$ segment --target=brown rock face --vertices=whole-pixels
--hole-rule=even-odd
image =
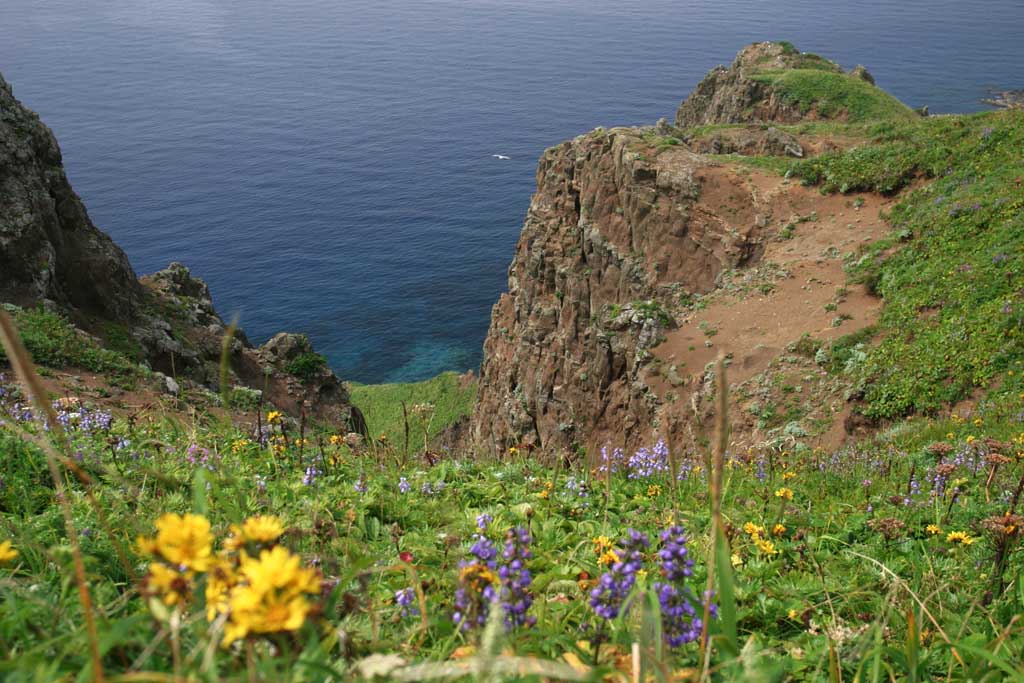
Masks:
[[[143,293],[125,254],[108,236],[92,225],[84,206],[69,184],[63,169],[60,149],[52,132],[38,117],[15,99],[11,88],[0,75],[0,300],[23,305],[50,300],[79,320],[92,317],[130,319],[135,315]]]
[[[713,124],[763,122],[794,123],[819,117],[814,111],[805,112],[798,106],[788,102],[769,85],[754,79],[755,72],[781,69],[806,67],[808,61],[813,60],[813,68],[841,72],[840,67],[824,59],[802,55],[787,43],[764,42],[750,45],[741,51],[729,67],[719,66],[707,75],[677,110],[675,124],[681,128]]]
[[[733,172],[679,146],[659,146],[652,130],[616,129],[591,133],[548,150],[540,160],[537,176],[538,191],[533,198],[509,273],[509,292],[496,303],[484,351],[477,406],[469,431],[480,447],[501,450],[516,444],[554,449],[613,442],[637,443],[653,427],[657,401],[640,375],[663,331],[674,324],[665,304],[690,292],[709,291],[722,271],[756,260],[762,250],[756,196]]]

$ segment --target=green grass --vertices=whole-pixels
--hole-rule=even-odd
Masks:
[[[1024,195],[1020,186],[1024,171],[1024,113],[1000,112],[968,116],[937,117],[912,124],[890,124],[876,127],[872,145],[796,163],[791,172],[827,192],[866,190],[890,192],[904,188],[918,178],[931,181],[907,194],[888,216],[894,231],[851,264],[851,275],[882,296],[885,304],[879,328],[881,342],[871,348],[859,374],[865,390],[866,414],[890,419],[915,412],[933,412],[967,397],[976,389],[989,390],[999,374],[1024,359],[1024,298]]]
[[[77,331],[64,317],[43,309],[24,309],[10,307],[22,340],[35,363],[55,369],[76,368],[124,377],[138,373],[138,366],[123,353],[101,347],[91,338]],[[0,347],[0,363],[6,363],[6,356]]]
[[[405,436],[405,421],[402,408],[403,401],[408,411],[411,450],[422,448],[424,433],[422,419],[411,411],[416,404],[431,404],[435,408],[430,413],[427,425],[427,438],[432,438],[449,425],[470,414],[476,393],[476,379],[465,388],[460,387],[460,375],[451,371],[421,382],[368,385],[353,383],[349,384],[352,401],[366,416],[370,434],[375,437],[384,434],[391,443],[403,447]]]
[[[103,664],[108,674],[131,673],[134,680],[171,680],[176,666],[170,633],[176,633],[183,681],[359,681],[358,663],[375,654],[401,657],[395,664],[445,662],[472,644],[512,667],[514,653],[559,680],[566,657],[597,668],[593,682],[619,667],[628,678],[632,643],[651,653],[644,665],[675,672],[702,666],[697,644],[664,645],[656,595],[658,534],[674,522],[684,526],[693,574],[686,582],[696,596],[703,592],[711,532],[703,452],[677,454],[686,474],[675,487],[664,473],[636,477],[595,475],[586,463],[549,469],[526,455],[493,462],[445,458],[431,468],[420,460],[405,469],[392,449],[353,450],[310,434],[322,447],[301,449],[294,438],[281,439],[281,448],[261,447],[231,425],[116,419],[109,430],[70,432],[73,452],[94,478],[95,509],[75,479],[69,499],[98,621]],[[797,442],[784,451],[755,452],[726,466],[722,502],[728,546],[716,557],[715,593],[721,616],[712,623],[712,664],[725,680],[830,680],[899,681],[1021,681],[1014,664],[1024,658],[1024,631],[1016,620],[1024,605],[1024,555],[1016,535],[1004,567],[993,564],[997,540],[982,524],[1002,512],[1024,471],[1022,462],[1004,464],[988,484],[985,437],[1016,441],[1009,451],[1024,450],[1017,414],[1024,408],[1024,397],[1011,394],[980,403],[969,420],[917,420],[834,454]],[[138,535],[152,535],[158,515],[191,511],[209,518],[218,546],[247,515],[277,515],[288,530],[279,542],[325,577],[325,592],[310,599],[317,608],[295,633],[250,637],[251,647],[221,648],[219,624],[207,622],[203,572],[182,578],[191,591],[176,627],[168,606],[141,596],[150,562],[132,545]],[[11,433],[6,410],[19,399],[6,384],[0,404],[0,455],[18,460],[3,467],[5,494],[0,496],[0,541],[10,540],[20,555],[0,567],[0,675],[10,682],[88,680],[88,643],[73,580],[71,552],[40,451]],[[483,535],[500,547],[511,527],[529,528],[533,627],[483,637],[479,629],[459,633],[451,621],[461,562],[471,560],[479,513],[494,516]],[[634,591],[633,608],[605,623],[588,604],[595,580],[608,570],[594,550],[594,539],[606,535],[620,551],[629,527],[653,539]],[[936,460],[925,448],[936,440],[961,453],[945,488],[931,493]],[[422,617],[403,615],[394,593],[409,588],[422,591]],[[974,543],[960,547],[946,538],[953,531],[968,533]],[[501,680],[539,680],[534,676],[505,673]],[[454,376],[431,380],[451,392]],[[365,396],[400,390],[365,386]],[[436,397],[406,389],[408,401]],[[793,490],[792,502],[775,495],[783,487]],[[921,493],[908,493],[911,477],[921,483]],[[310,483],[307,469],[312,463],[320,472]],[[745,525],[762,527],[757,539]],[[593,627],[601,623],[600,647]]]
[[[777,89],[785,100],[800,107],[805,113],[815,108],[821,116],[832,117],[845,113],[849,122],[878,121],[887,119],[910,120],[917,116],[912,110],[884,91],[863,80],[819,66],[801,64],[801,68],[759,71],[752,78]]]

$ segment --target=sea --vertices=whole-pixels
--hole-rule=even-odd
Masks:
[[[260,343],[278,331],[306,332],[343,379],[369,383],[412,381],[478,367],[492,305],[507,288],[507,270],[535,182],[536,161],[544,149],[598,126],[643,125],[668,117],[708,70],[731,59],[744,44],[765,39],[790,40],[801,50],[821,53],[848,67],[864,63],[883,87],[913,107],[927,105],[933,113],[978,111],[989,88],[1024,88],[1024,3],[1020,0],[863,0],[855,1],[774,0],[0,0],[0,69],[21,101],[41,114],[60,140],[68,175],[96,224],[124,247],[138,273],[153,272],[176,260],[185,263],[211,286],[216,307],[227,320],[236,316],[252,340]]]

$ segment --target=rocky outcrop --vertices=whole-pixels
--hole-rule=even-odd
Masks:
[[[657,135],[654,129],[599,130],[545,151],[538,166],[537,185],[509,273],[509,290],[494,307],[481,370],[477,405],[469,430],[474,441],[484,448],[500,450],[516,445],[562,450],[611,440],[617,443],[634,441],[653,423],[656,401],[640,375],[663,331],[673,326],[669,304],[690,293],[712,290],[720,272],[755,261],[763,250],[757,195],[729,170]]]
[[[191,381],[220,390],[220,365],[229,328],[215,310],[208,286],[180,263],[172,263],[168,268],[139,280],[123,251],[91,222],[85,208],[66,178],[57,141],[38,116],[15,99],[11,88],[0,75],[0,301],[23,306],[47,305],[65,314],[74,324],[102,339],[113,326],[128,333],[141,351],[141,360],[166,376],[166,391],[177,395],[180,381]],[[255,349],[241,330],[233,329],[226,349],[230,363],[229,383],[263,392],[265,401],[294,416],[304,414],[364,431],[365,422],[350,402],[346,388],[301,335],[279,335],[259,349]],[[292,365],[296,354],[305,354],[304,362]]]
[[[35,113],[24,107],[14,98],[11,86],[0,76],[0,300],[22,305],[51,301],[79,322],[95,318],[131,319],[137,313],[142,297],[142,290],[125,254],[112,240],[93,225],[81,201],[70,186],[63,169],[60,149],[52,132]]]
[[[759,264],[769,240],[814,215],[815,193],[721,158],[722,154],[802,156],[833,148],[831,138],[809,134],[802,141],[780,126],[825,116],[846,117],[843,97],[851,93],[910,117],[910,111],[871,85],[866,69],[849,75],[822,57],[800,53],[788,43],[758,43],[741,50],[731,66],[713,69],[679,108],[674,127],[663,120],[651,128],[599,130],[547,150],[538,164],[537,185],[509,272],[508,290],[493,308],[478,388],[478,403],[464,437],[482,450],[500,453],[513,446],[559,451],[610,445],[630,447],[692,433],[684,421],[705,419],[705,366],[718,353],[711,326],[692,334],[693,295],[724,291],[723,280],[756,282],[765,273],[766,280],[750,289],[765,297],[777,288],[789,297],[801,296],[805,289],[776,286],[774,264]],[[822,336],[817,318],[808,314],[791,327],[771,328],[782,341],[771,347],[738,354],[751,373],[762,372],[788,342],[809,331]],[[774,84],[794,81],[802,85],[825,77],[842,96],[825,106],[795,99]],[[745,341],[759,326],[752,320],[734,335]],[[659,351],[671,340],[682,347],[667,355]],[[838,249],[833,244],[814,242],[811,248]],[[735,124],[727,127],[696,128],[707,124]],[[779,300],[780,311],[792,302]],[[695,364],[679,363],[684,356]]]

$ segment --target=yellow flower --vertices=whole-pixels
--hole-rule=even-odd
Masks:
[[[331,435],[329,440],[331,445],[336,445],[334,446],[340,445],[344,443],[344,437],[340,435],[335,434]]]
[[[786,481],[790,480],[796,477],[797,476],[795,472],[790,471],[786,471],[783,475],[783,480]]]
[[[636,573],[637,577],[642,580],[646,578],[649,572],[645,569],[639,569]]]
[[[232,442],[231,446],[231,450],[233,454],[239,454],[245,451],[251,443],[248,439],[241,438],[243,439],[238,439]]]
[[[292,554],[283,546],[276,546],[272,549],[261,551],[259,560],[243,556],[240,573],[251,586],[295,592],[318,592],[320,588],[320,580],[315,571],[300,567],[300,558]]]
[[[662,489],[660,485],[649,485],[647,492],[647,497],[653,498],[661,495]]]
[[[798,611],[794,609],[790,609],[787,614],[788,618],[791,620],[797,620],[799,616],[799,615]]]
[[[598,554],[605,549],[612,547],[612,542],[608,536],[601,535],[592,539],[592,543],[594,546],[594,552]]]
[[[925,530],[928,534],[933,535],[937,535],[943,533],[940,527],[934,524],[930,524],[926,526]]]
[[[242,527],[242,531],[246,539],[257,543],[270,543],[276,541],[284,532],[284,527],[280,519],[275,516],[258,515],[247,519]]]
[[[789,501],[793,500],[793,491],[786,487],[782,487],[775,491],[774,495],[779,498],[783,498]]]
[[[763,555],[773,556],[779,553],[775,546],[770,540],[764,539],[756,535],[753,539],[757,548]]]
[[[983,420],[980,418],[975,418],[973,422],[974,426],[980,426],[983,424]]]
[[[620,558],[613,549],[608,549],[601,554],[598,559],[598,564],[603,565],[611,565],[619,562]]]
[[[967,444],[972,444],[976,439],[977,438],[972,435],[968,435],[965,440]]]
[[[780,523],[776,523],[772,529],[772,534],[778,536],[786,533],[787,529],[784,525]]]
[[[136,543],[143,554],[158,555],[172,566],[201,572],[206,570],[212,562],[212,545],[213,539],[210,529],[210,523],[205,517],[188,513],[184,515],[169,513],[160,517],[155,523],[157,530],[156,537],[152,539],[140,537]]]
[[[241,582],[231,588],[226,605],[230,618],[226,628],[223,642],[225,646],[252,633],[269,633],[297,630],[304,622],[311,609],[305,594],[317,594],[320,589],[320,578],[314,571],[300,566],[300,559],[281,546],[262,551],[258,560],[243,555],[238,578]],[[215,592],[215,611],[223,608],[223,597]]]
[[[219,614],[227,612],[230,606],[229,598],[231,589],[236,585],[238,578],[231,563],[222,561],[210,569],[207,575],[207,581],[205,593],[208,621],[213,621]]]
[[[187,599],[191,589],[190,574],[177,571],[160,562],[152,562],[149,566],[149,572],[146,583],[148,589],[161,597],[163,603],[169,607],[183,602]]]
[[[743,525],[743,531],[747,534],[751,536],[755,536],[765,532],[765,528],[752,522],[748,522]]]
[[[741,557],[737,554],[733,553],[730,558],[731,563],[733,567],[737,567],[742,565],[743,561]]]
[[[966,546],[971,544],[975,541],[966,532],[960,531],[949,532],[946,538],[947,542]]]
[[[267,423],[273,424],[281,421],[282,413],[278,411],[270,411],[267,415]]]
[[[16,549],[13,548],[11,543],[9,540],[0,541],[0,563],[6,563],[11,561],[18,557],[19,553]]]

